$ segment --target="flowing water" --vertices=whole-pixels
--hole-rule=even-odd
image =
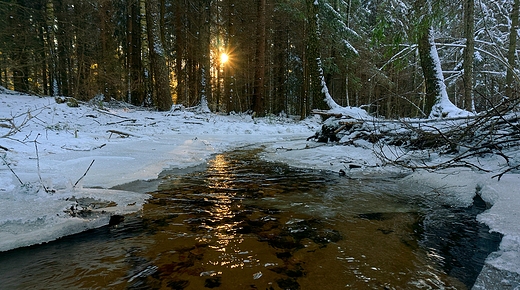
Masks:
[[[174,171],[164,173],[157,191],[138,215],[126,217],[122,223],[67,237],[51,243],[0,253],[0,288],[7,289],[262,289],[466,289],[472,286],[488,253],[496,249],[501,236],[489,234],[487,228],[475,221],[475,216],[486,207],[477,197],[471,208],[456,208],[434,199],[401,192],[393,179],[350,179],[329,173],[295,169],[279,164],[259,161],[256,150],[246,150],[217,155],[203,168],[182,174]]]

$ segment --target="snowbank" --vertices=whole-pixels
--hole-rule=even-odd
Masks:
[[[62,190],[55,192],[50,197],[48,193],[40,193],[32,194],[23,189],[17,192],[3,193],[0,206],[0,251],[51,241],[64,236],[109,224],[111,218],[117,215],[123,215],[140,210],[149,195],[125,191],[101,189],[84,189]]]

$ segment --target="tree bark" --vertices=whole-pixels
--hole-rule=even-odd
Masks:
[[[236,110],[236,100],[232,97],[234,97],[234,72],[232,68],[232,64],[229,60],[223,67],[224,77],[224,96],[226,104],[226,111],[229,113]],[[235,6],[235,0],[229,0],[227,10],[227,32],[226,47],[224,52],[229,55],[233,49],[235,45],[235,39],[234,39],[236,31],[235,28],[235,19],[236,15]]]
[[[318,109],[330,109],[339,107],[332,98],[329,92],[325,79],[321,57],[320,46],[320,36],[321,32],[320,30],[318,12],[319,14],[318,0],[306,0],[309,26],[307,48],[308,46],[309,70],[309,74],[311,85],[310,90],[313,108]]]
[[[55,86],[56,77],[55,73],[57,65],[56,56],[56,51],[55,44],[56,40],[54,24],[55,24],[55,17],[53,1],[51,0],[47,0],[46,5],[46,39],[47,46],[46,48],[46,52],[49,56],[47,61],[46,61],[48,69],[47,82],[47,86],[46,92],[48,95],[55,96],[57,93]]]
[[[252,104],[253,110],[257,116],[265,116],[265,68],[266,38],[266,19],[265,15],[266,9],[266,0],[257,0],[257,11],[258,15],[257,22],[257,43],[255,57],[255,73],[254,80],[253,97]]]
[[[473,96],[473,91],[474,81],[473,77],[474,65],[475,36],[474,13],[474,0],[465,0],[464,15],[465,34],[466,42],[466,46],[464,50],[464,59],[463,66],[464,74],[463,78],[464,86],[464,102],[463,106],[467,111],[474,112],[475,110]]]
[[[169,73],[167,68],[164,48],[160,36],[161,34],[159,25],[160,21],[159,4],[158,0],[148,0],[146,3],[148,36],[149,48],[155,95],[155,103],[159,111],[166,111],[170,110],[173,103],[170,88]]]
[[[424,31],[419,37],[418,46],[420,59],[424,77],[426,91],[425,94],[425,107],[424,111],[429,114],[429,118],[442,118],[458,116],[468,116],[469,113],[458,108],[450,101],[447,92],[440,61],[434,40],[433,33],[433,29],[430,27],[426,27],[427,31]]]
[[[200,38],[201,38],[201,47],[202,53],[200,63],[201,61],[201,68],[200,93],[200,97],[199,104],[201,111],[206,112],[210,112],[208,104],[208,95],[211,91],[210,74],[210,69],[211,63],[210,54],[211,32],[211,1],[206,0],[202,2],[201,8],[204,13],[202,19],[202,30]]]
[[[69,35],[67,27],[69,19],[64,19],[69,16],[68,14],[67,7],[59,0],[56,10],[61,14],[61,19],[58,19],[58,27],[56,36],[57,40],[57,59],[58,57],[57,66],[57,86],[58,92],[54,92],[62,96],[70,96],[72,92],[71,87],[71,83],[69,77],[69,63],[68,59],[70,59],[71,55],[69,51],[72,45],[69,36],[73,38],[73,35]]]
[[[322,82],[323,72],[321,68],[320,47],[318,13],[318,4],[316,0],[306,0],[308,21],[307,55],[308,59],[310,88],[309,92],[311,96],[312,103],[312,107],[318,109],[328,109],[325,101],[325,97],[323,91]]]
[[[427,31],[425,31],[419,36],[418,43],[419,55],[425,83],[425,108],[424,110],[426,114],[430,114],[434,105],[439,102],[441,98],[442,90],[445,90],[445,86],[441,77],[443,72],[439,70],[432,55],[433,49],[437,54],[433,36],[433,31],[430,27],[426,27]]]
[[[129,5],[130,5],[128,13],[129,13],[127,21],[128,25],[127,29],[128,33],[127,40],[127,60],[129,83],[130,102],[134,105],[143,105],[145,97],[145,90],[143,76],[143,68],[141,60],[141,32],[139,6],[137,2],[132,1]]]
[[[514,72],[513,70],[516,66],[516,55],[517,37],[517,33],[519,24],[519,20],[520,0],[514,0],[513,6],[511,14],[511,24],[509,36],[508,61],[509,66],[507,70],[506,79],[506,90],[505,95],[508,97],[513,97],[513,90],[514,84],[513,82],[514,78],[513,76]]]

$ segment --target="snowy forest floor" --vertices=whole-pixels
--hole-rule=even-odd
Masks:
[[[245,114],[220,115],[177,107],[168,112],[154,112],[119,102],[106,103],[96,100],[73,107],[56,102],[55,98],[23,95],[0,88],[0,251],[46,242],[68,235],[108,224],[111,216],[138,211],[148,198],[147,194],[109,189],[115,186],[138,180],[153,180],[164,170],[170,168],[188,168],[204,163],[214,154],[242,146],[255,145],[264,147],[263,158],[297,167],[324,170],[350,178],[366,179],[400,175],[406,176],[398,181],[405,191],[408,186],[423,189],[423,195],[446,199],[455,206],[469,206],[478,193],[492,207],[478,216],[478,220],[488,225],[490,229],[504,235],[499,251],[489,256],[483,272],[494,272],[478,279],[475,289],[484,289],[492,283],[513,289],[520,286],[520,175],[517,167],[520,162],[519,142],[514,139],[498,150],[470,151],[477,147],[464,147],[462,138],[454,142],[443,128],[466,128],[469,121],[463,119],[432,123],[426,120],[395,121],[358,118],[359,109],[346,110],[344,116],[350,114],[351,118],[329,119],[325,124],[347,125],[338,133],[336,142],[320,143],[307,139],[323,127],[319,115],[299,122],[295,118],[272,116],[257,119]],[[425,144],[430,133],[446,139],[440,144]],[[487,131],[472,130],[471,140],[485,135]],[[505,129],[497,133],[511,137],[510,132]],[[496,276],[499,281],[489,281],[491,276]],[[484,128],[486,124],[474,124],[479,128]]]

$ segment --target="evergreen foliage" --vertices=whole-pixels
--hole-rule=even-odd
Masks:
[[[190,0],[182,1],[160,0],[94,0],[7,0],[0,3],[0,85],[14,90],[42,95],[63,95],[85,101],[102,94],[105,100],[115,99],[167,111],[174,103],[190,107],[206,102],[210,110],[229,113],[254,110],[258,115],[286,113],[306,116],[314,108],[326,109],[330,102],[323,102],[328,93],[339,106],[360,106],[377,116],[396,117],[427,116],[432,104],[417,48],[422,36],[431,29],[443,71],[447,94],[454,105],[468,110],[483,111],[503,101],[504,96],[517,99],[519,78],[517,73],[516,46],[519,1],[511,0],[456,1],[408,0],[369,1],[365,0],[265,0],[259,1],[231,0]],[[222,53],[229,55],[229,61],[224,63],[219,60]],[[471,15],[469,7],[474,7],[474,22],[472,27]],[[475,48],[466,50],[466,43]]]

